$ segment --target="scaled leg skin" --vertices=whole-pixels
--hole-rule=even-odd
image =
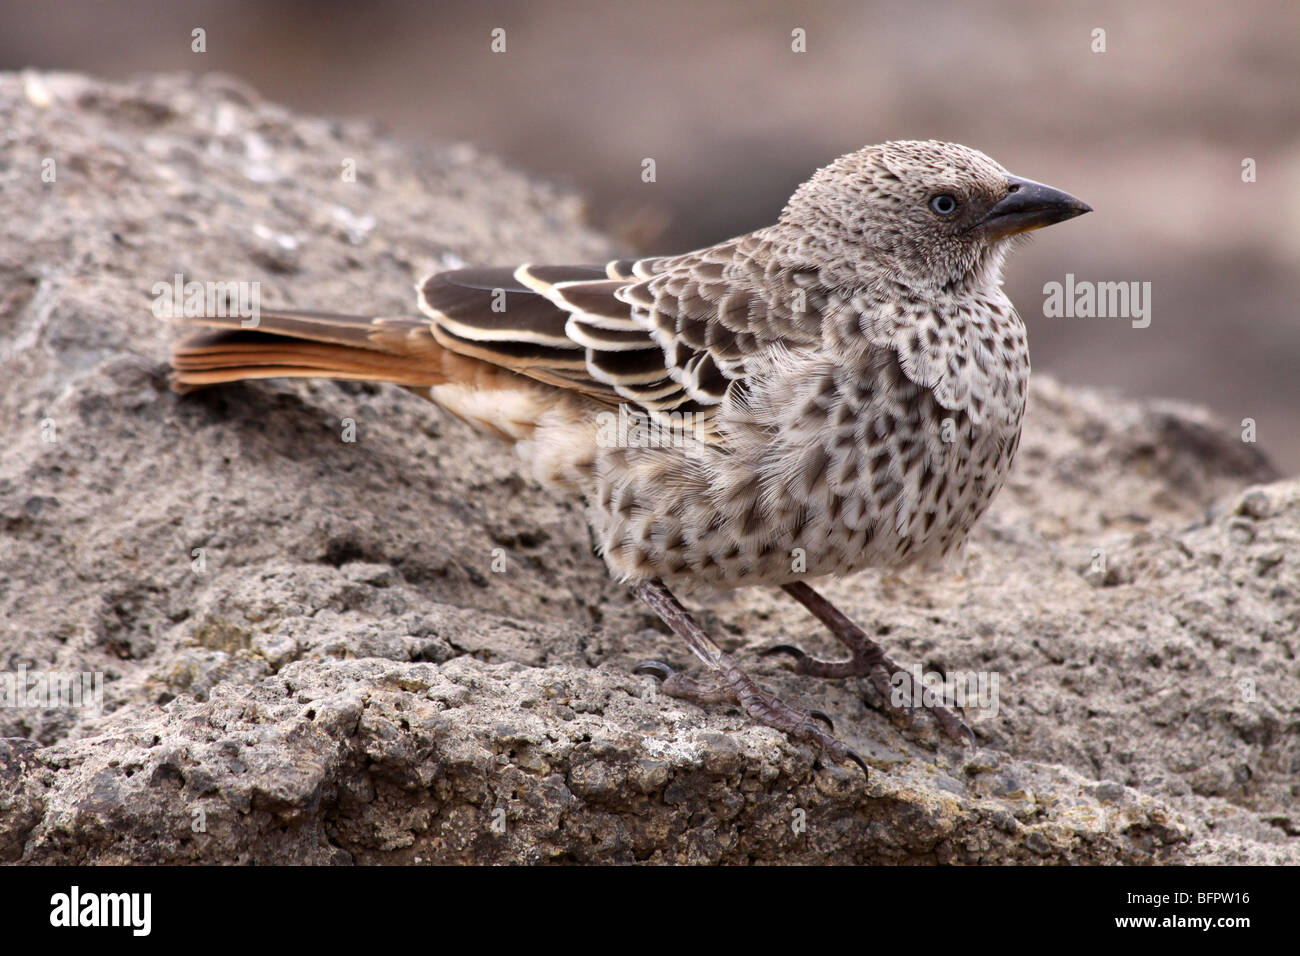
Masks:
[[[834,678],[865,676],[893,708],[892,675],[904,669],[888,657],[880,646],[829,601],[804,582],[785,584],[783,589],[812,613],[851,652],[848,660],[827,660],[815,657],[792,645],[783,645],[769,649],[765,654],[784,653],[794,656],[796,672],[816,676]],[[958,714],[943,705],[936,705],[928,708],[949,738],[975,746],[975,738],[972,730]]]
[[[633,673],[646,673],[663,679],[663,691],[671,696],[706,702],[736,702],[755,719],[794,738],[818,744],[834,761],[852,760],[867,774],[867,766],[862,757],[844,744],[819,724],[819,720],[828,720],[825,716],[792,707],[759,687],[735,662],[718,647],[660,580],[654,579],[634,586],[633,591],[678,635],[685,640],[689,648],[709,668],[708,682],[697,681],[676,672],[661,661],[646,661],[638,664]]]

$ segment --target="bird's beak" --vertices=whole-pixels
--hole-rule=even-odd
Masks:
[[[1061,222],[1092,211],[1092,207],[1062,191],[1044,184],[1008,175],[1008,193],[978,221],[975,228],[991,241]]]

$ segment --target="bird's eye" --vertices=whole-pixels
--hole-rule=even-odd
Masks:
[[[936,213],[943,216],[947,216],[953,214],[956,210],[958,206],[958,202],[956,198],[949,194],[940,194],[931,198],[929,202],[929,207]]]

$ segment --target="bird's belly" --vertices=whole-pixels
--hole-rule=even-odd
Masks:
[[[837,496],[838,519],[834,510],[815,528],[821,557],[810,565],[814,574],[848,574],[871,567],[894,568],[941,559],[957,551],[1004,483],[1018,444],[1019,428],[1013,431],[977,430],[969,442],[958,442],[946,457],[935,460],[925,458],[900,471],[886,484],[863,482]]]
[[[966,420],[946,442],[941,435],[922,436],[920,453],[913,444],[843,446],[828,435],[823,445],[826,463],[820,474],[809,481],[794,460],[744,461],[733,455],[692,461],[675,454],[627,450],[598,468],[599,493],[591,500],[589,513],[607,561],[615,575],[626,581],[658,577],[678,587],[772,585],[831,574],[849,574],[869,567],[894,568],[940,558],[957,549],[1003,483],[1018,444],[1019,424],[978,427]]]

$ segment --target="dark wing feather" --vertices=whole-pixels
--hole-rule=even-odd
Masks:
[[[652,415],[690,411],[708,420],[732,390],[744,384],[746,356],[775,339],[815,341],[816,335],[803,336],[782,312],[781,304],[767,301],[757,290],[771,288],[755,265],[764,257],[750,255],[759,233],[684,256],[608,262],[605,267],[524,265],[516,269],[466,269],[432,275],[419,285],[421,310],[433,321],[435,339],[450,350],[482,359],[556,386],[574,390],[609,405],[629,402]]]
[[[510,269],[465,269],[436,275],[422,283],[421,293],[427,300],[431,293],[435,297],[439,326],[455,335],[477,341],[509,342],[526,342],[562,349],[572,348],[565,333],[566,316],[533,290],[517,281]]]

